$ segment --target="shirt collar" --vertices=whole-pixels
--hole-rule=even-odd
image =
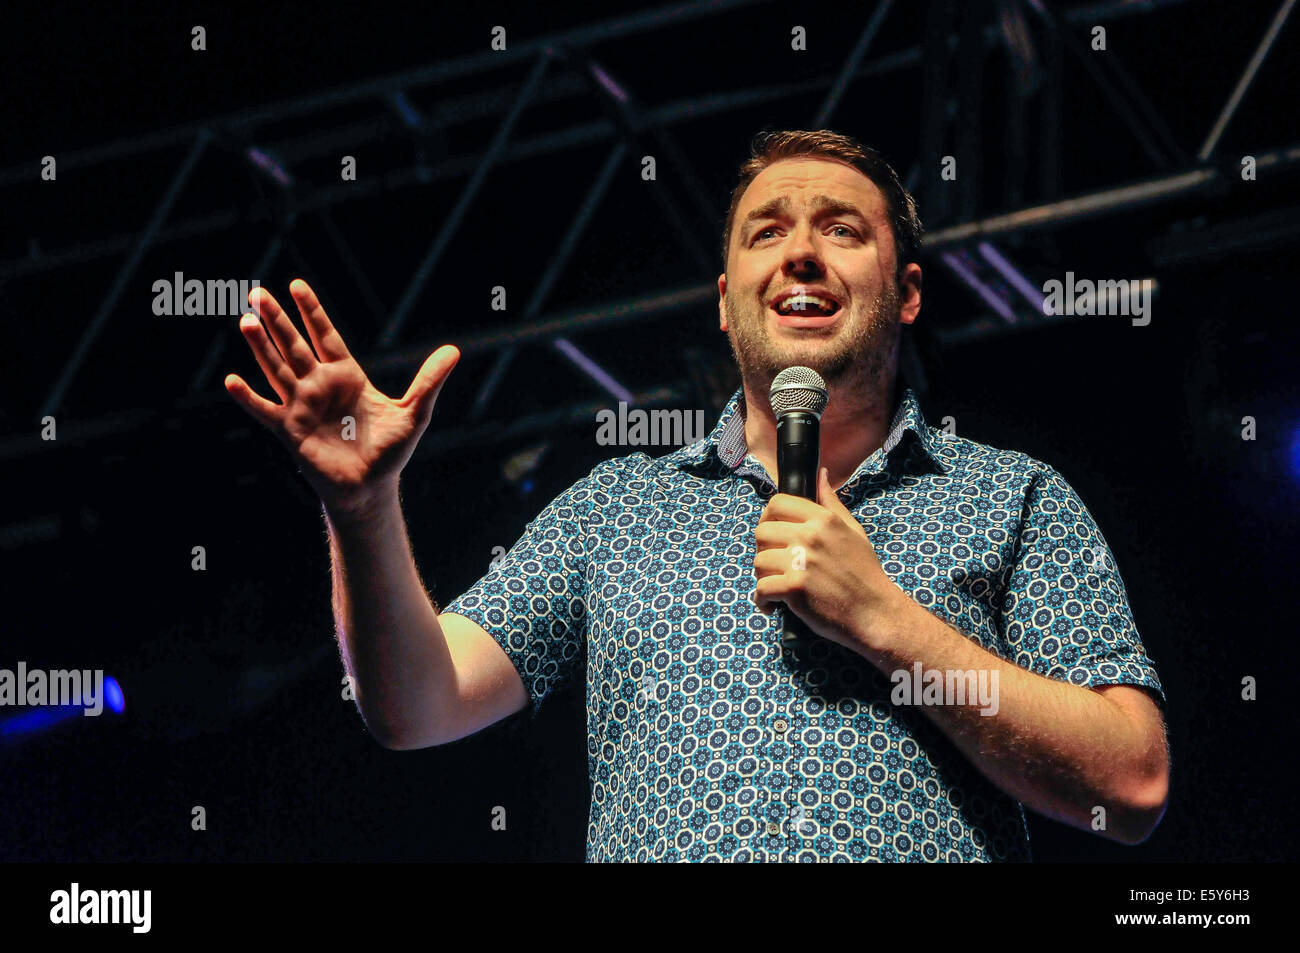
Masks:
[[[883,468],[871,465],[882,454],[890,468],[903,467],[910,455],[909,448],[916,447],[921,459],[930,463],[941,473],[948,473],[952,468],[952,455],[955,451],[946,433],[928,428],[916,396],[911,388],[900,388],[893,417],[882,448],[862,463],[842,489],[849,489],[869,472],[878,472]],[[734,393],[723,410],[713,431],[704,439],[682,448],[666,458],[665,462],[680,469],[691,469],[717,462],[727,470],[745,472],[752,469],[760,473],[762,468],[746,466],[747,446],[744,433],[745,415],[743,386]]]

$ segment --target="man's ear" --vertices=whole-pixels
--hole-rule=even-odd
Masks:
[[[900,322],[904,324],[912,324],[917,318],[921,305],[922,272],[918,263],[910,262],[905,265],[902,276],[899,278]]]
[[[725,272],[720,275],[718,279],[719,301],[718,305],[720,330],[726,332],[728,329],[726,317],[725,301],[726,287],[727,282]]]

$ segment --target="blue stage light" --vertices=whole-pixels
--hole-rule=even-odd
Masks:
[[[51,706],[32,709],[10,718],[0,724],[0,736],[19,736],[41,731],[81,713],[81,709],[76,706]]]
[[[1291,477],[1300,482],[1300,425],[1297,425],[1293,430],[1288,448],[1288,463]]]
[[[84,698],[79,698],[75,704],[33,707],[0,722],[0,737],[20,737],[44,731],[59,723],[73,720],[80,716],[84,717],[87,706]],[[105,676],[102,688],[102,699],[105,707],[116,713],[122,713],[125,707],[124,694],[118,681],[110,676]]]
[[[104,679],[104,696],[107,706],[113,711],[119,713],[123,712],[125,706],[124,699],[124,695],[120,686],[116,679],[109,676]]]

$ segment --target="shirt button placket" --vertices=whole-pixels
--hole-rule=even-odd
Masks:
[[[774,858],[783,862],[788,859],[789,842],[788,837],[789,832],[781,830],[784,821],[770,820],[767,826],[769,838],[778,838],[774,843]],[[786,741],[785,735],[789,728],[789,720],[783,716],[777,716],[772,723],[774,742],[781,743]],[[774,778],[777,770],[785,770],[787,764],[783,761],[778,761],[774,756],[773,761]],[[789,779],[789,772],[785,771],[787,782]]]

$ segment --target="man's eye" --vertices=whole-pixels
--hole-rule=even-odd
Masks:
[[[774,230],[772,227],[767,227],[762,230],[755,235],[755,240],[761,239],[763,235]]]
[[[837,225],[833,226],[833,229],[843,229],[848,232],[851,236],[855,234],[852,229],[847,226],[840,224]]]

